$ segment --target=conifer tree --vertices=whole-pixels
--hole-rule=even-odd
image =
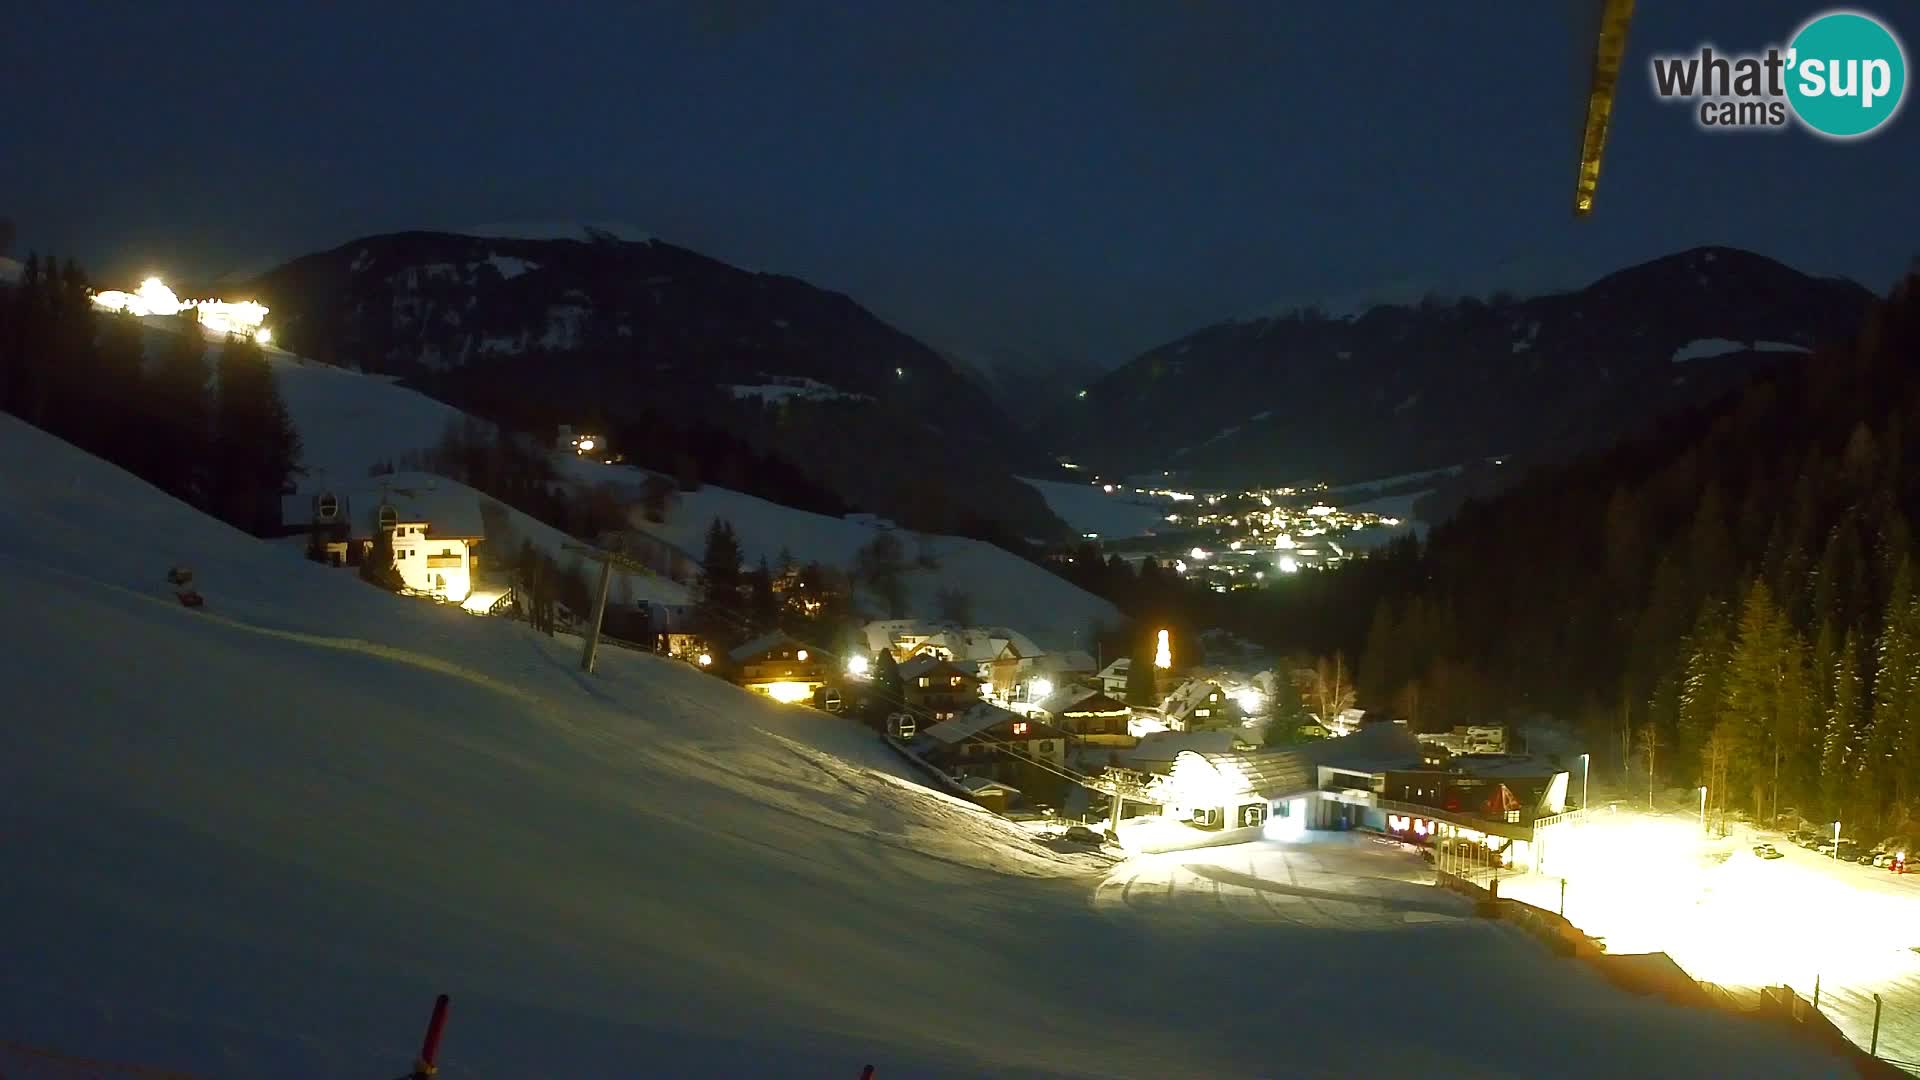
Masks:
[[[1831,691],[1822,736],[1820,776],[1820,791],[1827,814],[1839,819],[1846,815],[1844,807],[1852,781],[1850,766],[1852,742],[1859,719],[1861,692],[1858,664],[1858,649],[1854,634],[1849,630],[1834,662]]]

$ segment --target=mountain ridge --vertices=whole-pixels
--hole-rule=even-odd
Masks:
[[[1850,332],[1874,294],[1852,281],[1807,275],[1770,258],[1735,248],[1701,246],[1605,274],[1580,290],[1529,297],[1375,306],[1353,319],[1331,319],[1306,310],[1273,319],[1221,321],[1149,350],[1089,386],[1087,396],[1049,419],[1050,449],[1113,475],[1171,470],[1192,479],[1231,482],[1360,479],[1506,454],[1559,455],[1608,443],[1636,431],[1657,413],[1714,399],[1785,356]],[[1747,345],[1674,367],[1676,352],[1706,338]]]

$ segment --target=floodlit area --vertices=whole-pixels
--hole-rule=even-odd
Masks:
[[[147,278],[135,292],[108,290],[94,293],[91,300],[96,307],[113,312],[124,312],[137,316],[173,316],[187,310],[194,310],[202,326],[209,332],[223,336],[230,335],[249,337],[263,345],[272,342],[272,332],[264,324],[269,308],[254,301],[230,302],[219,300],[182,300],[158,278]]]
[[[1617,953],[1665,951],[1693,977],[1731,987],[1787,985],[1810,999],[1819,978],[1821,1009],[1863,1048],[1871,1039],[1875,993],[1883,997],[1879,1053],[1897,1061],[1920,1062],[1920,875],[1902,875],[1821,855],[1794,845],[1781,835],[1737,824],[1725,839],[1707,835],[1697,815],[1651,813],[1623,808],[1598,810],[1588,821],[1554,828],[1544,845],[1542,873],[1500,879],[1500,894],[1559,911],[1563,878],[1567,919]],[[1752,849],[1769,842],[1783,857],[1765,860]]]

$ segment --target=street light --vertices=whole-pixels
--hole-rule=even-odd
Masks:
[[[1705,813],[1708,788],[1704,785],[1699,788],[1700,798],[1700,818],[1703,830],[1703,834],[1706,830],[1706,822]]]
[[[1588,808],[1590,791],[1589,781],[1590,771],[1590,754],[1584,752],[1581,756],[1583,767],[1583,796],[1581,806],[1582,811]]]
[[[1841,822],[1837,820],[1833,823],[1834,833],[1834,844],[1833,857],[1836,864],[1838,860],[1838,849],[1840,841],[1841,829]]]

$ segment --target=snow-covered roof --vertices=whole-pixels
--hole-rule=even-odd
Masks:
[[[1238,734],[1230,729],[1199,732],[1157,732],[1143,737],[1137,745],[1121,752],[1121,757],[1130,762],[1171,762],[1183,751],[1226,753],[1232,751]]]
[[[953,745],[974,737],[1004,722],[1012,722],[1022,720],[1020,716],[983,700],[975,704],[957,717],[934,725],[921,733],[922,737],[947,745]]]
[[[464,491],[439,491],[436,478],[418,473],[383,485],[348,489],[337,488],[282,497],[282,523],[288,526],[309,526],[315,521],[317,502],[325,495],[336,497],[349,524],[352,537],[368,538],[379,528],[380,507],[393,506],[398,524],[426,524],[428,538],[485,539],[486,531],[478,497]]]
[[[1104,668],[1100,670],[1098,674],[1100,678],[1124,678],[1130,673],[1131,659],[1127,657],[1122,657],[1111,662]]]
[[[1083,651],[1073,650],[1070,651],[1047,653],[1033,659],[1031,666],[1033,670],[1066,673],[1090,674],[1095,671],[1097,665],[1093,656]]]
[[[995,793],[1020,794],[1020,789],[987,777],[969,776],[957,780],[960,786],[977,795]]]
[[[903,680],[910,681],[943,669],[949,669],[965,678],[976,678],[970,666],[952,662],[931,654],[920,654],[897,667]]]
[[[1128,706],[1092,688],[1079,685],[1069,685],[1057,689],[1035,704],[1035,708],[1050,715],[1056,716],[1072,713],[1102,713],[1131,712]]]
[[[1184,719],[1200,706],[1207,705],[1209,695],[1218,695],[1219,700],[1212,704],[1219,705],[1230,700],[1224,689],[1215,681],[1202,679],[1191,679],[1179,686],[1164,700],[1161,709],[1163,715],[1172,719]]]
[[[804,647],[802,643],[783,631],[776,630],[742,644],[729,652],[727,657],[734,663],[744,663],[783,644],[791,644],[797,647]]]

